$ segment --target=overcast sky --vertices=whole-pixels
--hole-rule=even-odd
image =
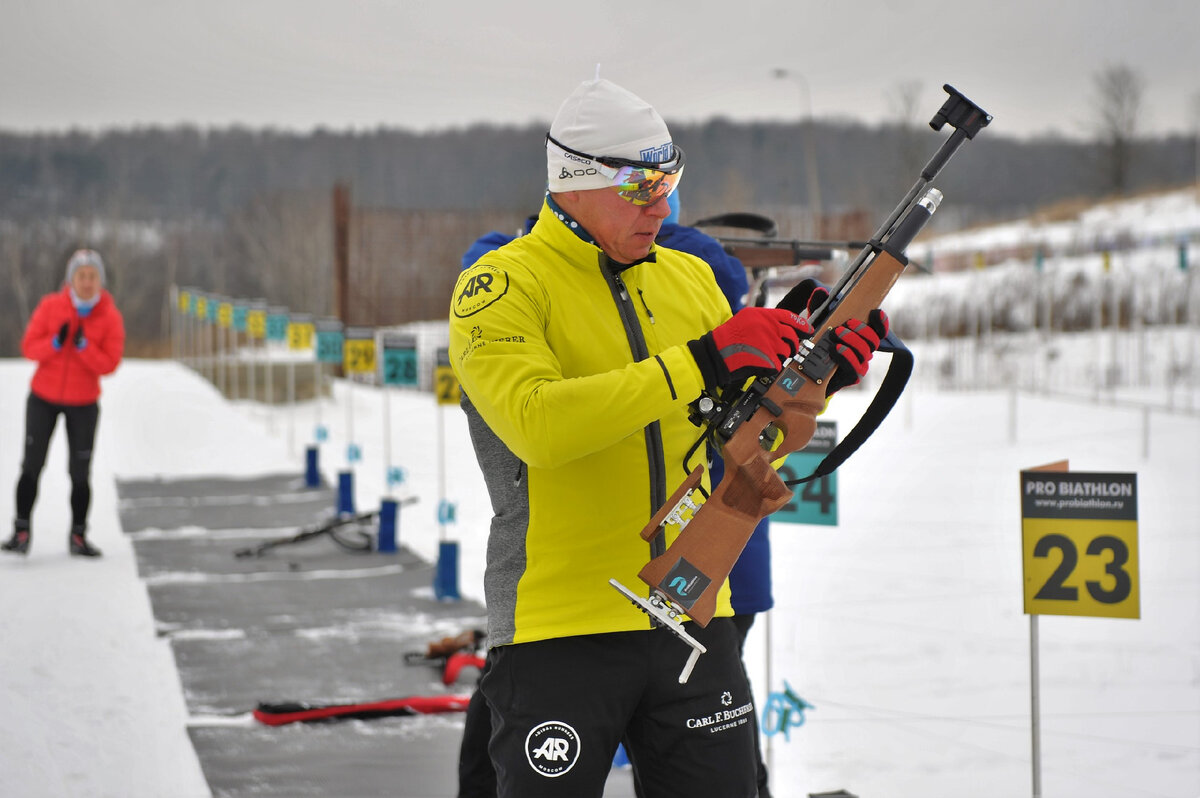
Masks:
[[[1146,81],[1140,130],[1151,133],[1196,131],[1200,115],[1200,0],[672,0],[650,2],[509,0],[0,0],[0,131],[65,130],[193,123],[205,127],[238,124],[299,130],[395,127],[426,131],[486,122],[505,124],[548,121],[568,92],[596,71],[652,102],[668,120],[695,121],[717,116],[739,119],[795,119],[808,112],[808,84],[813,115],[876,121],[899,117],[898,86],[919,85],[916,115],[923,124],[941,106],[943,82],[952,84],[996,117],[992,130],[1023,136],[1047,132],[1087,138],[1092,130],[1095,73],[1111,64],[1129,65]],[[802,77],[773,78],[780,67]]]

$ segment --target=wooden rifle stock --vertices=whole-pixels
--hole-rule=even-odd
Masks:
[[[882,303],[909,261],[903,252],[939,204],[941,193],[926,186],[962,144],[990,122],[991,117],[947,84],[950,97],[929,124],[937,131],[948,122],[955,130],[926,166],[917,182],[846,271],[823,304],[812,312],[813,335],[801,353],[787,362],[776,376],[757,380],[732,399],[701,397],[698,408],[720,450],[726,468],[724,477],[706,500],[697,501],[691,497],[699,488],[704,467],[698,465],[641,532],[643,538],[651,541],[671,525],[680,531],[663,554],[653,558],[638,575],[659,596],[678,607],[701,626],[707,626],[716,611],[717,594],[760,520],[788,503],[793,495],[771,464],[806,446],[816,430],[816,417],[825,407],[827,382],[835,367],[826,347],[819,346],[826,334],[850,318],[864,319]]]
[[[699,485],[704,466],[698,466],[641,533],[647,541],[662,533],[668,522],[681,527],[680,533],[663,554],[651,560],[640,571],[638,577],[681,608],[701,626],[706,626],[715,612],[718,591],[761,519],[788,504],[793,494],[771,464],[806,446],[815,432],[817,415],[823,411],[826,401],[826,381],[833,371],[815,369],[806,374],[805,362],[795,358],[771,381],[748,419],[739,422],[721,448],[726,474],[708,498],[689,517],[669,517],[682,499]],[[814,346],[832,329],[850,318],[865,318],[870,311],[878,307],[904,268],[904,264],[887,252],[880,253],[811,338]]]

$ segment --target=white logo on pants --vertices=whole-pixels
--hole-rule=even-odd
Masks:
[[[568,724],[558,721],[547,721],[533,728],[527,736],[525,746],[528,763],[534,770],[544,776],[554,778],[562,775],[569,771],[578,760],[580,752],[580,742],[578,733]]]

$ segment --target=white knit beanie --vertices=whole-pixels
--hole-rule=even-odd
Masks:
[[[99,275],[101,286],[105,285],[106,280],[104,263],[100,255],[95,250],[87,249],[81,249],[74,252],[68,262],[66,269],[66,282],[69,284],[75,272],[83,266],[91,266],[95,268]]]
[[[669,130],[660,115],[647,102],[604,78],[584,82],[571,93],[561,106],[550,128],[550,137],[567,147],[589,155],[618,157],[633,160],[661,163],[673,160],[674,150]],[[611,185],[610,180],[597,172],[592,161],[562,151],[551,142],[547,142],[547,170],[549,191],[554,192],[603,188]]]

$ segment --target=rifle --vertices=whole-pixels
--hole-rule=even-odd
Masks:
[[[776,238],[778,229],[774,220],[761,214],[748,212],[729,212],[697,220],[691,224],[697,228],[716,227],[748,230],[760,233],[760,238],[713,235],[727,253],[741,261],[745,267],[754,271],[777,266],[795,266],[806,260],[825,261],[833,259],[837,250],[859,250],[870,242],[853,241],[793,240]]]
[[[872,245],[870,241],[848,240],[808,240],[776,238],[777,226],[774,220],[761,214],[746,212],[731,212],[703,218],[691,223],[696,228],[716,227],[755,231],[761,234],[761,238],[712,234],[727,254],[739,260],[752,276],[751,305],[765,306],[771,286],[794,277],[794,271],[777,273],[779,267],[800,267],[806,262],[829,262],[845,257],[842,252],[856,252]],[[929,266],[917,261],[910,262],[920,271],[930,272]]]
[[[680,637],[692,650],[678,681],[685,682],[704,648],[682,626],[683,615],[706,627],[716,611],[717,594],[759,521],[785,505],[793,495],[771,464],[806,446],[816,429],[816,417],[826,405],[826,382],[836,369],[825,335],[850,318],[866,319],[871,310],[879,307],[909,261],[904,251],[938,207],[943,195],[929,184],[957,150],[991,121],[992,117],[947,83],[943,88],[950,95],[929,125],[938,132],[948,123],[954,130],[922,170],[920,177],[835,284],[825,301],[809,315],[815,332],[775,375],[756,379],[746,387],[713,396],[704,393],[693,405],[692,419],[705,428],[693,451],[708,439],[721,453],[727,469],[719,485],[705,498],[701,482],[705,466],[697,465],[641,532],[643,540],[652,541],[670,526],[679,529],[675,540],[641,569],[639,576],[651,589],[645,600],[612,578],[609,582],[639,608]],[[872,425],[862,434],[858,427],[850,434],[860,444],[885,416],[907,379],[907,371],[880,414],[868,409]]]
[[[269,540],[252,547],[246,547],[234,551],[235,558],[259,557],[269,550],[278,547],[302,542],[327,534],[336,544],[349,551],[367,553],[373,550],[373,540],[369,534],[358,528],[371,522],[379,515],[377,510],[350,515],[338,515],[302,530],[295,535]],[[346,527],[354,527],[358,540],[350,540],[345,537]],[[406,506],[417,501],[417,497],[407,497],[399,502],[398,506]]]

